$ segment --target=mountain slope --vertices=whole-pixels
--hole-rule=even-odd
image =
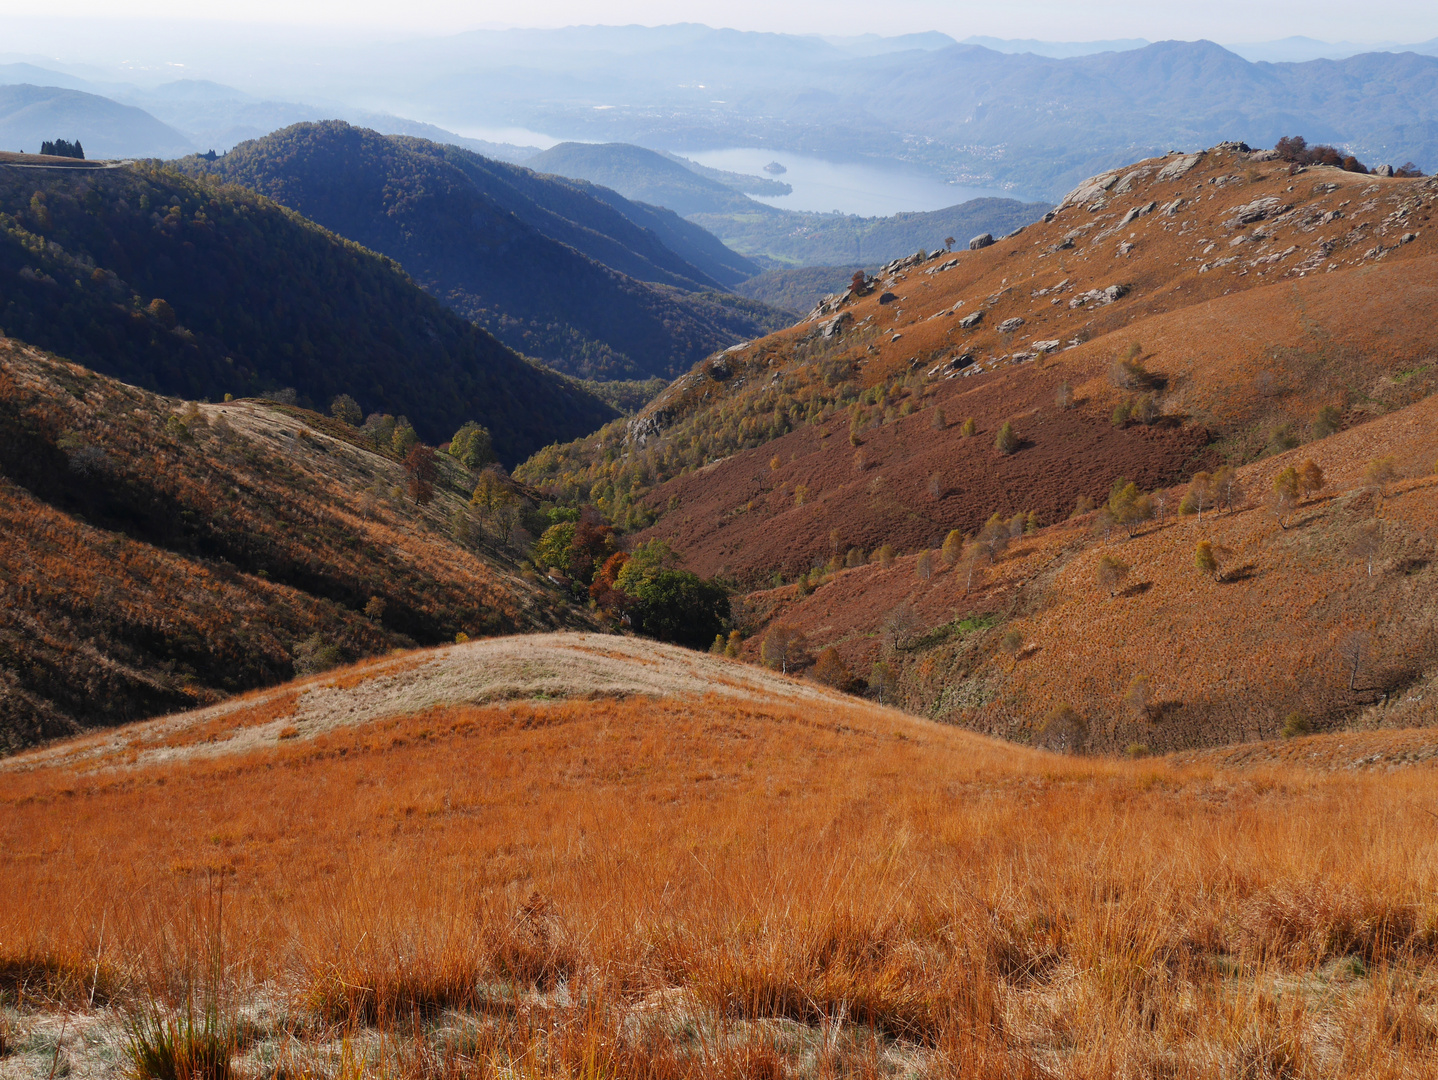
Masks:
[[[472,478],[443,456],[435,501],[421,509],[403,498],[404,474],[397,457],[348,425],[292,409],[253,403],[185,406],[0,339],[0,644],[0,747],[12,749],[43,739],[192,706],[291,677],[306,666],[376,655],[394,648],[452,640],[458,631],[474,635],[587,624],[588,620],[521,578],[507,538],[515,521],[466,509]]]
[[[407,415],[425,441],[441,443],[469,419],[489,426],[502,459],[512,463],[557,438],[577,436],[614,416],[613,410],[555,373],[533,366],[423,293],[390,261],[344,240],[255,194],[144,165],[79,174],[0,166],[0,331],[152,390],[198,399],[291,388],[320,409],[340,392],[354,396],[365,410]]]
[[[403,138],[389,138],[335,121],[295,127],[238,147],[220,160],[189,159],[183,167],[255,188],[335,231],[399,260],[426,290],[516,348],[573,374],[620,379],[675,374],[708,352],[782,323],[765,306],[715,291],[716,283],[617,211],[570,186],[454,148]],[[627,275],[642,274],[656,285]]]
[[[194,148],[184,135],[140,109],[81,91],[54,87],[17,84],[0,86],[0,149],[37,153],[42,142],[62,138],[81,142],[89,158],[156,157],[167,158],[193,152]]]

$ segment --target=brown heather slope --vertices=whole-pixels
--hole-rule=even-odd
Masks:
[[[949,1077],[1085,1080],[1161,1076],[1392,1078],[1432,1075],[1438,992],[1438,843],[1425,809],[1438,797],[1438,769],[1322,773],[1284,765],[1257,770],[1069,758],[1006,744],[703,654],[601,635],[551,635],[468,643],[341,670],[223,707],[128,727],[0,761],[0,1017],[9,1045],[0,1076],[128,1076],[127,1038],[145,1037],[142,1016],[213,1000],[219,1025],[235,1033],[235,1075],[387,1076],[402,1080],[627,1076],[652,1080]]]
[[[466,517],[465,496],[472,483],[446,458],[435,502],[420,511],[397,494],[405,481],[399,462],[363,446],[351,427],[315,415],[254,402],[192,406],[136,389],[6,340],[0,340],[0,664],[0,750],[206,702],[292,677],[314,634],[343,660],[470,635],[589,624],[588,617],[520,578],[516,556]],[[380,619],[362,614],[373,596],[385,603]]]
[[[839,572],[806,597],[794,585],[752,596],[749,602],[761,625],[747,648],[756,653],[764,624],[783,621],[804,630],[813,649],[834,645],[854,670],[867,675],[874,660],[885,658],[899,671],[901,702],[914,711],[1020,741],[1043,741],[1042,723],[1053,708],[1066,703],[1087,723],[1087,748],[1112,754],[1134,746],[1157,752],[1278,737],[1289,715],[1300,712],[1314,730],[1417,727],[1438,724],[1438,397],[1429,397],[1397,412],[1239,470],[1246,493],[1235,513],[1173,516],[1181,489],[1170,492],[1168,519],[1146,523],[1131,540],[1119,528],[1105,542],[1091,513],[1016,539],[995,565],[978,565],[969,592],[965,564],[949,569],[935,553],[933,578],[921,581],[914,556]],[[1263,503],[1279,470],[1312,457],[1327,474],[1328,486],[1301,506],[1285,529]],[[1098,583],[1097,563],[1109,555],[1132,568],[1115,597]],[[1197,541],[1212,542],[1225,576],[1217,582],[1194,567]],[[1391,457],[1398,477],[1378,487],[1364,479],[1369,462]],[[1147,708],[1130,708],[1123,697],[1138,675],[1150,681]],[[1371,574],[1355,542],[1369,532],[1381,538]],[[998,648],[1010,630],[1023,639],[1016,657]],[[1356,640],[1363,644],[1356,677],[1346,647]],[[909,612],[909,627],[895,638],[893,612]]]
[[[704,572],[724,570],[751,584],[779,569],[790,575],[830,556],[833,531],[843,547],[892,543],[905,551],[936,542],[951,528],[972,531],[993,512],[1035,511],[1048,522],[1066,516],[1078,495],[1101,499],[1119,475],[1152,487],[1222,461],[1242,462],[1309,437],[1316,410],[1332,405],[1347,427],[1424,397],[1438,383],[1433,326],[1438,319],[1438,234],[1427,225],[1438,198],[1438,179],[1385,179],[1314,167],[1290,176],[1288,166],[1226,146],[1202,154],[1156,159],[1090,182],[1052,216],[982,250],[938,256],[893,270],[865,296],[845,298],[803,324],[708,361],[674,384],[630,423],[534,457],[521,475],[577,497],[601,497],[616,511],[631,501]],[[1112,428],[1114,407],[1141,392],[1112,385],[1110,368],[1133,344],[1153,379],[1161,422]],[[1025,444],[1011,459],[994,451],[994,435],[1004,420],[1012,422]],[[1056,392],[1067,383],[1075,408],[1059,409]],[[964,440],[958,425],[973,416],[979,435]],[[820,331],[836,316],[848,317],[831,337]],[[934,427],[934,408],[943,408],[947,426]],[[959,320],[982,313],[979,323],[965,330]],[[1097,290],[1127,290],[1112,303]],[[1042,354],[1034,342],[1059,343]]]

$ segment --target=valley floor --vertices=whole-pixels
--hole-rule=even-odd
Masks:
[[[123,1074],[135,1039],[159,1047],[154,1027],[190,1000],[199,1029],[208,1006],[242,1076],[448,1077],[1117,1076],[1429,1076],[1438,1046],[1438,846],[1430,808],[1438,804],[1438,775],[1426,750],[1364,768],[1304,769],[1303,760],[1343,734],[1295,741],[1263,760],[1119,761],[1067,757],[1005,744],[712,656],[600,635],[542,635],[404,654],[211,708],[9,758],[0,767],[0,982],[7,1044],[0,1077]],[[1379,735],[1429,745],[1417,732]]]

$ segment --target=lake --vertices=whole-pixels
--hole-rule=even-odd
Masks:
[[[689,159],[713,168],[766,177],[763,166],[775,160],[788,170],[772,178],[791,184],[793,191],[789,196],[749,196],[776,208],[816,212],[836,211],[870,217],[886,216],[905,211],[933,211],[981,197],[1015,198],[1012,192],[954,185],[921,171],[905,169],[902,165],[838,162],[817,157],[769,149],[739,148],[709,151],[673,151]]]

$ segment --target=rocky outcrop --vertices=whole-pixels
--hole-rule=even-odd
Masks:
[[[1115,284],[1102,289],[1089,290],[1074,297],[1069,301],[1069,308],[1075,309],[1087,306],[1103,306],[1114,302],[1127,294],[1129,290],[1127,285]]]
[[[989,233],[984,233],[974,237],[969,241],[968,248],[971,251],[976,251],[985,248],[994,244],[994,237]]]
[[[1010,333],[1019,329],[1027,321],[1021,317],[1013,317],[1000,322],[997,327],[997,330],[1002,333]]]
[[[959,320],[959,326],[965,329],[972,328],[982,321],[984,316],[984,312],[980,310],[972,313]]]

